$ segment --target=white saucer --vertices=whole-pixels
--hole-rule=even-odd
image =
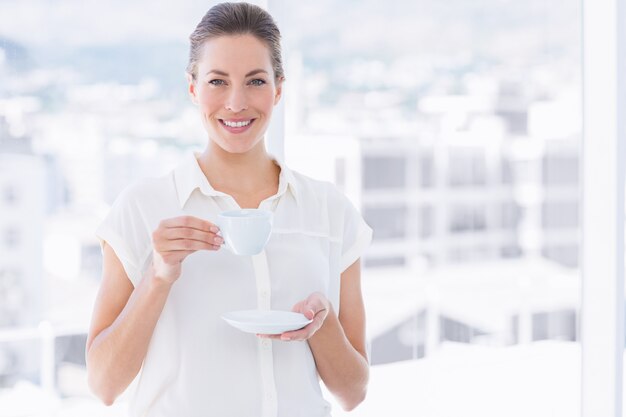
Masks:
[[[288,311],[266,310],[245,310],[241,311],[235,311],[222,314],[222,318],[232,326],[244,332],[259,334],[280,334],[287,331],[296,330],[306,326],[313,321],[307,319],[303,314]]]

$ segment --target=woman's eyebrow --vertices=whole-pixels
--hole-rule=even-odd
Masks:
[[[245,77],[249,77],[255,75],[259,73],[263,73],[267,74],[267,71],[266,71],[262,69],[256,69],[252,71],[251,71],[245,75]],[[229,75],[225,72],[220,70],[214,69],[209,71],[206,74],[214,73],[218,75],[225,76],[227,77]]]

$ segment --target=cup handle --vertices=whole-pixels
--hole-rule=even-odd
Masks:
[[[223,235],[221,230],[222,228],[221,222],[217,219],[214,224],[217,225],[220,230],[217,234],[219,236],[221,236],[224,240],[224,241],[221,245],[220,244],[221,248],[229,250],[229,251],[234,253],[233,249],[228,245]]]

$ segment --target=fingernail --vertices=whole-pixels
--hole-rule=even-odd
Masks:
[[[286,336],[281,336],[281,340],[286,341],[290,341],[291,339],[290,337]]]
[[[218,236],[214,238],[214,242],[215,242],[219,244],[223,243],[223,238],[222,238]]]
[[[219,228],[215,226],[211,226],[210,229],[211,232],[216,233],[219,231]]]

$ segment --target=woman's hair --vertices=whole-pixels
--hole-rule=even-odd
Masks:
[[[247,3],[233,3],[227,2],[215,5],[206,13],[190,37],[190,50],[187,71],[196,81],[197,73],[197,63],[200,57],[204,43],[208,40],[216,37],[228,35],[241,35],[250,34],[266,44],[269,50],[276,81],[285,77],[282,64],[280,40],[280,32],[271,15],[259,6]]]

